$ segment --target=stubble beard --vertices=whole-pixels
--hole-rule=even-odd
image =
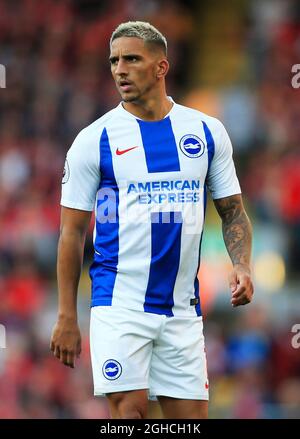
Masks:
[[[149,90],[150,92],[154,85],[154,83],[151,83],[143,90],[138,89],[138,90],[134,92],[133,91],[131,95],[126,97],[126,92],[124,97],[122,94],[121,92],[121,96],[124,102],[137,102],[135,103],[143,102],[144,100],[144,96],[148,94]]]
[[[124,102],[132,102],[139,101],[140,95],[141,94],[134,94],[136,95],[128,96],[129,97],[123,96],[121,95],[122,98]]]

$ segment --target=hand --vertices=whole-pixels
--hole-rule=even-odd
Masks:
[[[251,302],[254,291],[249,267],[246,265],[236,264],[233,269],[229,276],[229,283],[232,294],[231,304],[234,308],[241,305],[245,305]]]
[[[75,357],[79,357],[81,350],[81,337],[79,328],[76,319],[70,318],[59,318],[53,329],[51,339],[50,345],[50,349],[53,353],[64,365],[74,368],[75,366]]]

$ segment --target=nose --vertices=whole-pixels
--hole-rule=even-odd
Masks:
[[[120,76],[125,75],[128,73],[127,69],[126,64],[122,58],[120,58],[117,63],[115,70],[115,74]]]

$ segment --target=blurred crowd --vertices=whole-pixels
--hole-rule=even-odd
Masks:
[[[59,222],[60,184],[65,153],[80,129],[99,117],[118,103],[119,99],[110,76],[108,42],[112,31],[122,21],[141,19],[155,24],[168,38],[171,69],[168,81],[168,93],[181,103],[190,104],[202,86],[201,96],[214,96],[204,90],[205,84],[195,84],[193,69],[204,69],[205,50],[198,52],[195,42],[202,26],[202,14],[216,7],[216,2],[137,0],[42,0],[0,0],[0,63],[6,67],[6,88],[0,88],[0,323],[6,327],[6,349],[0,348],[0,418],[105,418],[109,416],[105,400],[93,397],[88,338],[89,300],[88,265],[92,256],[92,237],[89,233],[79,299],[83,344],[82,354],[74,371],[66,368],[50,355],[48,346],[57,306],[55,267]],[[290,289],[299,287],[300,230],[300,88],[292,88],[292,66],[300,62],[300,6],[293,0],[245,0],[238,16],[240,32],[235,49],[243,53],[239,74],[223,85],[218,83],[214,89],[218,102],[217,116],[221,118],[230,133],[235,149],[236,164],[254,228],[270,232],[271,240],[276,241],[279,235],[284,238],[278,248],[286,268],[287,279],[281,289],[284,298],[278,301],[282,306],[294,299]],[[300,351],[291,347],[291,325],[297,323],[297,311],[292,315],[282,308],[285,319],[280,319],[280,307],[266,301],[241,310],[236,318],[216,300],[207,313],[205,330],[211,391],[211,417],[255,418],[300,417]],[[221,36],[226,18],[217,25]]]

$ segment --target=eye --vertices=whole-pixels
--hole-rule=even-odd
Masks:
[[[138,58],[134,56],[130,56],[129,58],[128,56],[128,61],[131,62],[137,62],[138,60]]]

